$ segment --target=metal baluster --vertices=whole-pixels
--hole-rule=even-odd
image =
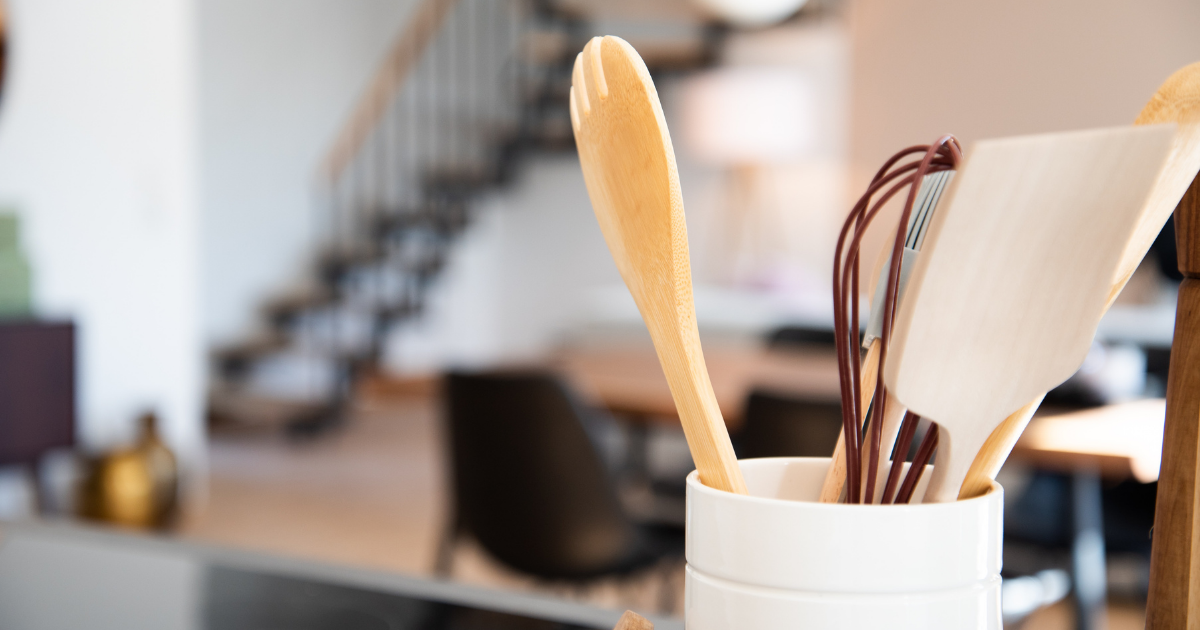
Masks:
[[[386,203],[388,152],[389,144],[388,139],[390,102],[391,96],[373,133],[375,146],[375,150],[372,160],[373,164],[372,175],[374,192],[369,215],[364,223],[360,225],[360,232],[365,232],[380,213]]]
[[[394,200],[390,211],[394,214],[405,207],[406,185],[404,174],[407,168],[409,138],[406,133],[408,112],[407,103],[407,90],[401,89],[396,98],[397,105],[393,127],[394,159],[392,174],[394,182]]]
[[[515,3],[508,3],[509,55],[512,60],[511,67],[511,74],[508,95],[514,105],[514,118],[519,125],[523,125],[519,106],[522,94],[524,74],[522,70],[524,63],[523,52],[521,48],[521,31],[520,14],[521,8]]]
[[[345,170],[346,192],[346,200],[337,222],[334,246],[344,245],[346,237],[346,226],[353,212],[358,200],[359,174],[359,161],[356,156],[351,158]]]
[[[464,154],[466,161],[473,165],[480,164],[475,155],[475,148],[479,134],[477,116],[474,107],[474,93],[477,88],[474,68],[476,63],[474,33],[475,3],[470,0],[461,0],[461,4],[464,15],[463,23],[464,39],[462,47],[464,55],[463,82],[464,88],[462,96],[464,111],[464,127],[465,131]]]
[[[368,175],[367,192],[368,199],[364,202],[354,228],[355,247],[363,236],[368,225],[377,214],[380,201],[383,178],[381,170],[383,166],[383,152],[385,147],[384,136],[384,129],[386,122],[386,117],[381,117],[368,137],[368,142],[364,149]]]
[[[437,148],[437,125],[439,121],[438,108],[437,63],[439,56],[437,48],[438,40],[436,36],[431,42],[426,54],[430,71],[426,73],[426,92],[428,96],[428,107],[425,113],[427,120],[428,151],[418,172],[418,185],[425,189],[424,182],[426,167],[436,160]]]
[[[419,92],[411,87],[408,91],[409,108],[406,118],[408,128],[407,143],[409,150],[409,157],[405,173],[405,180],[409,187],[406,195],[408,204],[415,206],[420,202],[420,191],[416,183],[416,174],[420,158],[420,145],[419,128],[420,105]]]
[[[452,71],[453,55],[453,48],[450,34],[453,21],[450,17],[445,23],[445,27],[440,33],[437,50],[438,56],[438,70],[436,74],[439,92],[438,108],[436,114],[439,120],[439,124],[436,128],[439,149],[438,158],[432,165],[432,170],[436,175],[444,170],[444,166],[449,160],[452,147],[449,131],[453,124],[453,116],[451,111],[452,101],[452,84],[448,79]]]
[[[447,142],[447,160],[448,166],[444,172],[454,173],[458,166],[459,146],[461,140],[459,136],[459,114],[458,110],[460,99],[457,73],[460,63],[458,31],[461,23],[461,11],[462,1],[456,3],[447,22],[447,27],[444,32],[447,53],[446,68],[443,78],[447,85],[445,107],[448,125],[445,131]]]
[[[370,158],[370,133],[367,137],[356,158],[355,175],[355,202],[350,206],[344,231],[343,249],[347,250],[353,247],[354,243],[356,227],[360,222],[360,216],[368,202],[371,179],[369,156]]]

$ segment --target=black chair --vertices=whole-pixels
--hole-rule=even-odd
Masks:
[[[744,423],[736,444],[739,458],[776,457],[828,457],[835,448],[842,425],[840,406],[839,402],[829,402],[805,400],[756,389],[748,397],[744,414]]]
[[[766,337],[766,343],[769,348],[780,350],[803,348],[833,349],[835,345],[835,336],[832,329],[822,328],[814,328],[799,326],[783,326],[770,331]]]
[[[595,413],[579,403],[556,377],[543,373],[451,373],[445,378],[443,391],[454,491],[454,517],[439,551],[438,572],[448,574],[454,541],[459,533],[471,533],[490,554],[511,567],[544,579],[582,579],[634,571],[671,555],[682,555],[682,533],[636,526],[623,511],[612,482],[584,425],[597,421]]]

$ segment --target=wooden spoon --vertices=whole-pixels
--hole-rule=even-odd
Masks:
[[[1075,372],[1088,352],[1129,238],[1170,148],[1176,126],[1166,125],[1084,131],[984,141],[974,147],[952,185],[948,208],[937,213],[898,312],[885,373],[886,386],[908,409],[939,424],[939,455],[925,500],[955,501],[969,467],[991,432],[1010,414]]]
[[[1136,269],[1200,169],[1200,63],[1194,63],[1177,71],[1163,83],[1135,121],[1135,126],[1174,122],[1178,124],[1169,155],[1128,242],[1111,289],[1106,310],[1115,300]],[[959,495],[963,499],[978,496],[987,491],[1044,397],[1044,393],[1006,419],[989,437],[971,465]]]
[[[673,148],[657,93],[644,62],[630,44],[614,36],[592,38],[575,61],[570,98],[570,113],[584,177],[593,208],[613,258],[646,323],[671,390],[701,481],[708,487],[743,494],[747,493],[705,365],[695,317],[685,217]]]

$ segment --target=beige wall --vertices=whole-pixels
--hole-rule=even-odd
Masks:
[[[849,13],[853,43],[852,102],[852,160],[858,170],[872,170],[887,156],[906,145],[932,140],[939,133],[952,132],[966,142],[980,138],[1131,123],[1158,85],[1175,69],[1200,59],[1200,3],[1193,0],[1012,0],[1005,2],[946,0],[852,0]]]
[[[928,142],[944,132],[955,133],[968,147],[972,140],[1008,135],[1130,124],[1160,83],[1177,68],[1200,59],[1200,2],[1193,0],[1010,0],[1005,3],[971,0],[850,0],[848,13],[852,39],[851,128],[851,186],[856,196],[882,161],[904,146]]]

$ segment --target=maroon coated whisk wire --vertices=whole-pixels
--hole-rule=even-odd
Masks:
[[[894,449],[894,460],[905,455],[909,452],[920,418],[909,410],[905,415]],[[882,504],[892,503],[897,484],[899,483],[902,466],[893,465],[889,471],[881,500]]]
[[[838,236],[833,269],[834,317],[835,340],[841,389],[843,432],[847,459],[846,503],[870,502],[875,492],[882,437],[882,420],[886,403],[886,391],[883,382],[883,367],[894,321],[900,274],[900,266],[907,228],[920,185],[926,175],[956,168],[962,157],[961,147],[953,136],[945,135],[930,145],[919,145],[904,149],[886,161],[873,178],[870,186],[852,208]],[[880,337],[879,367],[870,419],[866,419],[861,400],[861,360],[859,332],[859,259],[861,243],[867,229],[889,200],[906,188],[908,192],[893,243],[883,306],[883,325]],[[936,445],[936,428],[932,428],[917,453],[925,453],[927,463]],[[907,413],[900,435],[911,443],[917,417]],[[884,502],[888,502],[895,487],[899,466],[893,466],[885,485]],[[861,481],[864,437],[869,437],[865,488]],[[911,498],[912,488],[905,496],[904,491],[912,477],[911,469],[895,498]],[[922,158],[899,164],[907,157],[919,154]],[[864,436],[859,418],[865,419],[868,435]],[[903,451],[896,449],[897,459],[908,450],[907,444]],[[919,471],[912,483],[913,488],[921,476]]]
[[[895,503],[908,503],[937,446],[940,431],[937,423],[931,423],[914,459],[897,494]]]

